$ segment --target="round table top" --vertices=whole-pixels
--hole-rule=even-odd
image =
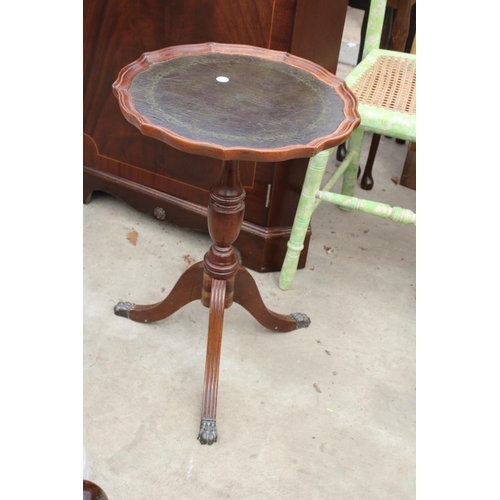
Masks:
[[[313,156],[322,150],[343,143],[360,121],[355,97],[342,80],[310,61],[282,52],[241,45],[207,43],[194,45],[176,46],[143,54],[141,58],[122,69],[112,87],[124,116],[145,134],[186,152],[227,160],[281,161],[294,158]]]

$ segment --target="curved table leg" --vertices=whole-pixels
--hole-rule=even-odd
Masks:
[[[198,438],[201,444],[206,444],[211,445],[217,441],[216,413],[221,347],[222,339],[226,289],[226,280],[213,279],[211,285],[211,294],[207,346],[202,407],[201,423]]]
[[[167,297],[162,301],[158,303],[150,305],[138,305],[128,302],[120,302],[113,308],[116,315],[125,317],[134,321],[147,323],[161,320],[171,315],[185,305],[192,301],[201,299],[203,275],[203,262],[198,262],[185,271],[179,279]]]
[[[262,325],[268,329],[280,332],[288,332],[296,329],[309,327],[311,321],[308,316],[302,313],[296,313],[288,315],[284,315],[273,312],[266,307],[262,299],[257,286],[253,278],[245,268],[240,266],[235,280],[234,301],[243,307]]]

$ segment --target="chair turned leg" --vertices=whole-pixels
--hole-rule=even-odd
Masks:
[[[309,224],[316,205],[316,200],[315,196],[320,187],[326,167],[327,162],[332,150],[325,150],[310,159],[307,170],[291,233],[290,239],[287,244],[287,250],[282,268],[280,273],[279,286],[282,290],[289,290],[297,270],[300,253],[304,247],[304,242]]]
[[[353,152],[354,154],[349,164],[344,173],[342,183],[341,194],[348,196],[353,196],[354,194],[357,180],[359,164],[364,135],[364,128],[361,126],[354,130],[348,140],[347,151],[349,153]]]
[[[347,154],[347,150],[346,145],[347,144],[343,143],[337,147],[336,157],[337,161],[342,162],[345,158]],[[358,179],[361,173],[361,169],[362,168],[358,167],[357,175]]]
[[[367,190],[372,190],[374,183],[372,175],[373,166],[378,148],[380,141],[381,136],[378,134],[373,134],[372,140],[366,164],[361,181],[361,185],[362,189]]]
[[[341,162],[345,159],[347,152],[345,143],[341,143],[337,148],[336,157],[337,161]]]

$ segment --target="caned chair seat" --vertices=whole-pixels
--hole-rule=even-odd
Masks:
[[[416,141],[416,58],[415,54],[408,54],[378,49],[372,51],[348,76],[345,80],[358,99],[358,107],[362,120],[362,125],[367,131],[389,135],[396,138],[412,141]]]

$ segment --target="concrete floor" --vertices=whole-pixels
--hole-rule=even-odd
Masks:
[[[209,235],[184,230],[141,214],[108,195],[97,193],[84,209],[84,440],[91,480],[102,486],[110,500],[221,499],[392,499],[415,499],[415,319],[416,229],[361,213],[346,213],[324,202],[314,214],[306,269],[299,270],[291,289],[285,293],[278,288],[279,273],[253,273],[267,307],[280,313],[306,312],[312,320],[311,327],[284,334],[269,333],[237,304],[225,313],[217,419],[219,439],[213,446],[201,446],[196,438],[199,430],[208,310],[195,301],[160,323],[139,324],[114,315],[113,307],[118,300],[149,304],[163,299],[191,260],[200,261],[210,244]],[[416,191],[392,183],[391,176],[400,177],[407,148],[383,137],[374,169],[376,187],[369,193],[357,188],[358,196],[416,210]],[[126,237],[134,229],[139,234],[135,247]],[[370,139],[367,135],[362,162],[364,166]],[[338,73],[341,77],[350,68],[341,64]],[[332,155],[330,171],[338,164]]]

